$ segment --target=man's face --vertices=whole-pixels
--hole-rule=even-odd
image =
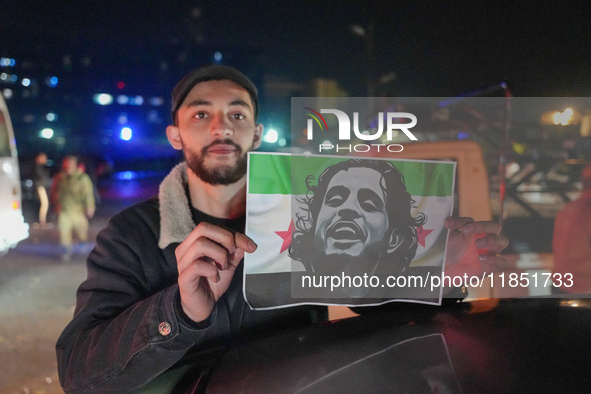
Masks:
[[[176,130],[189,167],[203,181],[214,185],[219,184],[225,185],[235,183],[246,175],[246,153],[260,145],[262,125],[255,125],[253,105],[249,93],[242,87],[229,80],[214,80],[200,83],[194,86],[185,99],[177,113],[178,120]],[[174,148],[179,148],[172,141]]]
[[[353,256],[359,256],[370,246],[383,240],[389,226],[387,213],[385,207],[385,196],[380,185],[381,174],[375,170],[368,168],[351,168],[346,171],[340,171],[329,181],[329,185],[316,221],[315,238],[320,247],[324,249],[326,255],[335,254],[345,254]]]
[[[70,159],[64,159],[62,163],[62,167],[63,171],[68,175],[71,175],[75,173],[77,168],[77,164],[76,160]]]

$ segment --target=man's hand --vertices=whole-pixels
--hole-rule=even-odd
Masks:
[[[187,316],[196,322],[201,322],[209,316],[216,302],[228,288],[231,282],[233,275],[245,252],[253,253],[258,246],[246,235],[228,230],[202,221],[175,250],[179,275],[178,282],[183,310]]]
[[[503,258],[496,255],[509,245],[509,239],[503,235],[500,235],[501,226],[497,222],[487,221],[475,221],[471,218],[466,218],[448,217],[444,223],[446,228],[451,230],[448,241],[447,248],[446,265],[449,264],[451,268],[467,257],[473,256],[482,263],[490,266],[489,270],[494,271],[505,269],[507,266],[507,261]],[[462,261],[463,265],[470,265],[471,261]]]

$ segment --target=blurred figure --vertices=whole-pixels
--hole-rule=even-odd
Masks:
[[[97,169],[95,163],[95,158],[91,156],[87,156],[80,159],[78,165],[79,170],[87,174],[92,182],[95,201],[95,206],[99,206],[101,202],[101,198],[98,189],[98,176]]]
[[[38,220],[39,226],[42,227],[46,226],[47,222],[47,215],[49,206],[49,202],[47,188],[51,183],[49,171],[47,167],[47,155],[44,153],[40,153],[35,157],[34,180],[34,187],[37,192],[40,204]]]
[[[552,290],[553,294],[576,294],[591,293],[591,165],[587,165],[582,172],[583,193],[581,197],[575,201],[568,203],[557,215],[555,219],[553,241],[554,263],[553,273],[560,274],[561,281],[555,280]],[[567,274],[572,274],[572,287],[569,279]]]
[[[577,158],[576,146],[576,142],[574,138],[570,138],[563,141],[562,146],[561,157],[564,159],[572,159]]]
[[[80,171],[76,157],[72,156],[67,156],[62,163],[62,171],[54,177],[52,188],[52,198],[58,217],[58,227],[60,234],[60,243],[63,249],[62,260],[67,261],[70,259],[73,245],[73,232],[74,230],[81,243],[87,241],[89,223],[88,219],[94,215],[95,209],[95,203],[92,182],[86,173]]]

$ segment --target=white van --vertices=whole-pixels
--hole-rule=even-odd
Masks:
[[[6,104],[0,93],[0,256],[4,255],[10,248],[16,246],[17,243],[29,236],[29,226],[24,220],[21,204],[21,196],[20,177],[17,152],[14,135],[11,122]]]

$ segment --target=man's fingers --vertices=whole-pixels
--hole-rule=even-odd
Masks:
[[[182,243],[176,249],[177,256],[184,255],[195,241],[203,237],[208,239],[220,245],[225,248],[228,254],[232,254],[235,253],[237,247],[247,252],[251,253],[255,251],[258,246],[248,237],[241,233],[204,222],[202,222],[196,227]]]
[[[228,264],[226,269],[229,270],[236,269],[240,262],[244,257],[245,252],[242,249],[238,248],[234,254],[228,259]]]
[[[225,248],[229,254],[235,253],[236,245],[234,239],[234,233],[227,229],[205,222],[201,222],[177,248],[177,254],[181,255],[185,254],[186,250],[197,240],[202,237],[208,238],[212,241],[219,244]]]
[[[509,263],[503,258],[499,256],[492,254],[484,254],[479,256],[479,261],[482,263],[492,267],[494,271],[500,271],[505,270],[509,268]]]
[[[234,234],[234,238],[236,247],[246,252],[252,253],[253,252],[257,249],[257,246],[255,242],[250,238],[244,234],[242,233],[237,232],[235,233]]]
[[[462,231],[466,234],[469,235],[482,233],[485,234],[497,234],[501,231],[501,226],[498,222],[488,221],[475,221],[477,222],[467,223],[462,227]]]
[[[191,288],[195,291],[199,290],[200,280],[204,277],[215,283],[219,282],[220,278],[220,273],[216,266],[202,260],[193,261],[193,262],[181,272],[179,274],[179,286],[185,288]]]
[[[487,249],[495,253],[499,253],[507,247],[509,243],[509,239],[502,235],[490,235],[480,238],[475,241],[475,246],[480,249]]]
[[[226,249],[218,244],[207,238],[201,237],[196,240],[191,244],[192,248],[186,248],[184,254],[181,254],[180,244],[176,251],[177,261],[177,265],[179,273],[183,271],[196,260],[202,260],[222,270],[226,269],[228,264],[228,253]]]
[[[472,223],[475,221],[471,218],[465,217],[449,217],[445,219],[444,224],[447,229],[454,230],[458,230],[462,229],[464,225],[468,223]]]
[[[498,234],[502,228],[498,222],[490,221],[475,221],[471,218],[457,217],[449,217],[445,219],[444,224],[447,229],[454,230],[460,230],[464,233],[468,235],[481,233],[490,234]]]

